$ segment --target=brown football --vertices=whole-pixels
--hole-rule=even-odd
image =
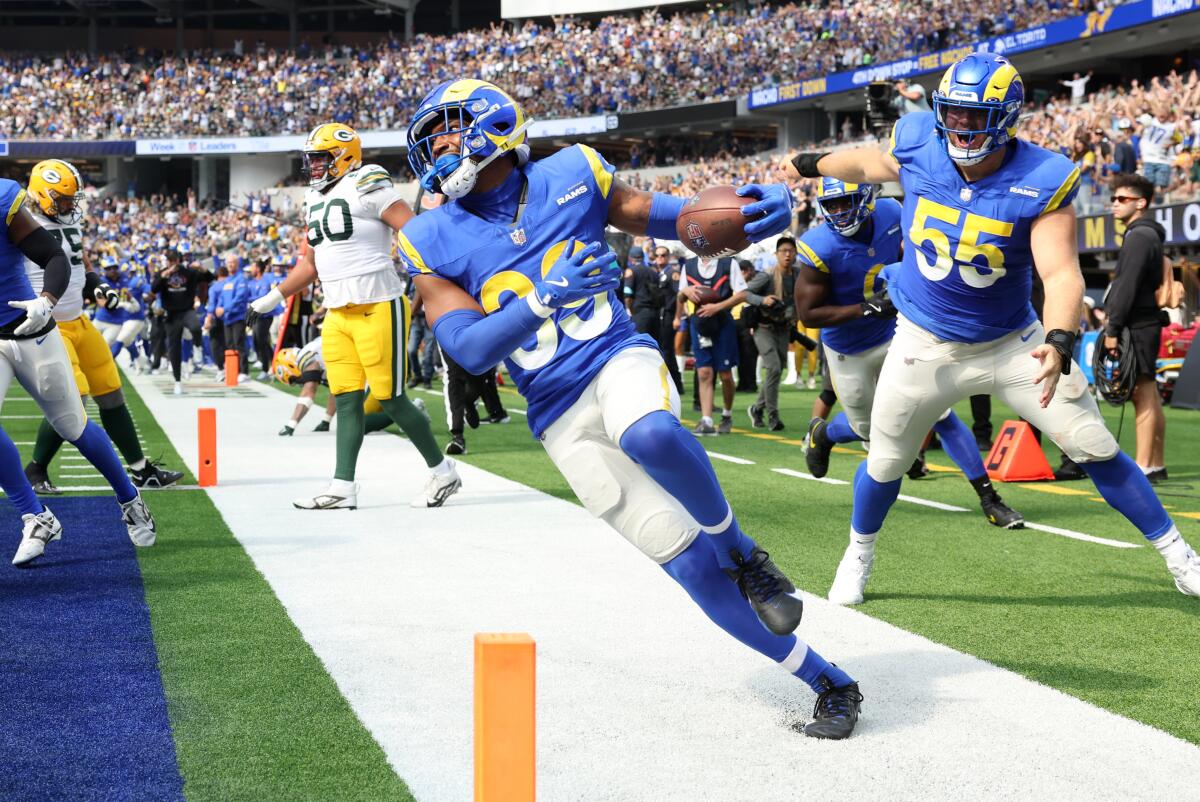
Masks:
[[[695,254],[705,257],[720,257],[729,256],[747,248],[750,244],[744,230],[744,224],[752,219],[741,214],[742,206],[756,201],[752,198],[738,196],[733,186],[726,185],[706,188],[688,200],[677,219],[676,228],[679,240]]]
[[[721,300],[720,292],[705,286],[699,286],[699,299],[696,305],[701,306],[708,304],[715,303]]]

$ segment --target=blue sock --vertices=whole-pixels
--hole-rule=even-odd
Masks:
[[[685,550],[662,567],[689,595],[711,620],[739,641],[785,667],[818,691],[823,690],[819,682],[821,675],[827,676],[836,688],[854,681],[844,672],[830,664],[794,635],[777,636],[765,629],[736,586],[722,571],[713,542],[701,535]]]
[[[722,490],[706,453],[694,436],[683,428],[675,416],[665,410],[648,413],[628,428],[620,439],[620,447],[675,499],[701,526],[716,548],[717,558],[723,568],[734,568],[736,563],[729,554],[734,550],[747,557],[757,545],[742,532]]]
[[[19,452],[7,432],[0,427],[0,485],[20,514],[40,514],[44,509],[24,472]]]
[[[864,460],[857,469],[854,482],[854,498],[852,518],[852,529],[861,534],[874,534],[880,530],[887,513],[897,498],[901,482],[899,478],[889,482],[879,482],[873,479],[867,471],[867,461]]]
[[[1118,452],[1117,456],[1104,462],[1079,463],[1093,481],[1102,497],[1115,509],[1123,515],[1149,540],[1154,541],[1172,528],[1172,522],[1139,466],[1125,452]]]
[[[825,431],[825,435],[831,442],[838,443],[860,441],[863,439],[853,431],[844,412],[839,412],[833,419],[828,422]]]
[[[969,480],[977,480],[987,475],[977,446],[977,442],[972,432],[952,410],[947,417],[934,425],[934,431],[939,435],[945,452],[964,473]]]
[[[194,345],[193,341],[184,339],[181,344],[181,359],[183,363],[191,362],[194,354]]]
[[[93,421],[89,420],[80,436],[73,443],[83,455],[105,478],[113,489],[119,501],[125,503],[133,499],[138,494],[115,451],[112,443],[105,431]]]
[[[109,344],[111,354],[115,359],[119,354],[124,346],[120,341],[116,340]]]

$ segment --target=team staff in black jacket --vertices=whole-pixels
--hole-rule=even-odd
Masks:
[[[202,350],[202,334],[200,322],[195,310],[197,296],[213,279],[212,273],[197,266],[191,267],[185,266],[178,251],[172,250],[167,252],[167,266],[153,278],[152,291],[160,297],[165,316],[165,329],[169,356],[174,377],[174,391],[176,395],[182,394],[181,370],[182,333],[185,328],[191,332],[194,346]]]
[[[1153,483],[1168,478],[1164,463],[1165,418],[1156,384],[1156,367],[1162,328],[1167,319],[1155,296],[1163,280],[1163,247],[1165,232],[1148,211],[1154,195],[1154,185],[1142,175],[1121,173],[1112,180],[1111,208],[1114,219],[1125,223],[1126,227],[1114,277],[1106,295],[1105,306],[1108,316],[1105,328],[1104,347],[1116,350],[1122,329],[1129,329],[1136,368],[1138,374],[1132,398],[1136,417],[1136,461]]]

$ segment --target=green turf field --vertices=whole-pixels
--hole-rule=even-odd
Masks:
[[[1200,601],[1178,594],[1162,560],[1134,528],[1099,499],[1090,481],[997,486],[1006,501],[1033,522],[1141,545],[1136,549],[1119,549],[1032,530],[1004,531],[988,525],[979,511],[975,492],[942,452],[928,454],[931,466],[947,468],[918,481],[905,480],[900,493],[967,508],[969,512],[945,512],[898,501],[880,535],[874,574],[861,611],[1104,707],[1200,744],[1200,665],[1191,657],[1200,651]],[[742,524],[800,585],[814,594],[826,594],[846,544],[851,510],[851,488],[802,480],[772,472],[773,467],[807,471],[800,446],[816,392],[785,388],[781,394],[781,416],[789,428],[778,435],[751,429],[744,409],[754,397],[738,394],[734,435],[703,438],[707,450],[755,462],[747,466],[714,459],[716,470]],[[466,462],[572,501],[575,497],[527,429],[522,415],[512,414],[513,423],[467,431]],[[1172,480],[1156,488],[1184,534],[1194,544],[1200,541],[1200,417],[1195,412],[1168,409],[1167,460]],[[864,452],[854,448],[835,451],[828,476],[849,482]],[[439,442],[447,442],[440,397],[417,390],[412,394],[428,401]],[[1122,448],[1133,451],[1132,408],[1127,409],[1121,438]],[[502,400],[512,409],[524,409],[524,401],[510,388],[501,388]],[[1012,413],[996,401],[992,419],[997,428]],[[1101,405],[1112,430],[1116,433],[1120,410]],[[969,403],[963,402],[956,412],[970,424]],[[1052,467],[1058,464],[1057,448],[1046,445]],[[688,410],[684,419],[693,425],[699,415]]]
[[[196,489],[149,490],[144,495],[159,524],[157,547],[137,551],[184,789],[189,800],[333,799],[408,800],[412,798],[379,747],[355,715],[270,588],[236,540],[204,491]],[[131,386],[124,390],[147,454],[179,469],[184,464]],[[10,391],[3,425],[28,460],[39,421],[24,417],[37,409],[19,388]],[[103,479],[59,478],[80,461],[63,459],[78,452],[67,444],[56,460],[50,474],[61,484],[101,484]],[[52,549],[69,549],[70,531]],[[180,483],[195,485],[190,472]]]

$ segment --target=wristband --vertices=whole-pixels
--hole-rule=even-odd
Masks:
[[[1060,354],[1061,372],[1064,376],[1070,374],[1076,337],[1075,333],[1059,329],[1055,329],[1048,332],[1045,337],[1045,343],[1051,346]]]
[[[529,307],[539,318],[545,319],[550,317],[553,313],[554,309],[542,303],[538,297],[536,291],[528,293],[525,297]]]
[[[676,222],[686,203],[685,199],[663,193],[653,193],[646,233],[655,239],[659,239],[677,241],[679,237],[676,228]]]
[[[817,164],[822,157],[828,155],[828,152],[807,152],[798,154],[791,162],[801,177],[806,178],[818,178],[823,176],[817,167]]]

